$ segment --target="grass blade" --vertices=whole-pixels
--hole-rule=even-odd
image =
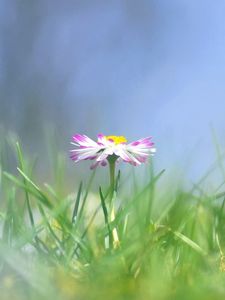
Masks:
[[[79,187],[76,199],[74,208],[72,218],[72,223],[74,223],[76,221],[78,213],[79,205],[81,197],[82,189],[82,181],[79,186]]]
[[[173,234],[178,238],[181,240],[190,247],[200,254],[204,256],[207,254],[199,245],[192,240],[188,238],[188,237],[177,231],[173,231]]]

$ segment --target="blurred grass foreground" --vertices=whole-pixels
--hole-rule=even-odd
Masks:
[[[224,210],[225,196],[222,189],[225,177],[212,192],[203,188],[206,179],[215,166],[189,189],[175,186],[172,178],[168,186],[162,182],[164,170],[154,173],[151,163],[148,167],[146,180],[138,180],[133,176],[126,178],[117,169],[116,186],[116,216],[114,221],[109,222],[107,207],[108,186],[102,186],[96,192],[93,186],[99,171],[90,171],[81,183],[76,183],[72,191],[62,182],[67,182],[67,172],[55,166],[56,177],[65,176],[64,180],[58,181],[54,184],[44,183],[35,173],[34,163],[24,155],[18,142],[14,146],[16,160],[17,172],[7,170],[7,156],[4,145],[1,145],[0,178],[1,189],[0,216],[0,300],[75,299],[85,300],[98,299],[206,299],[225,299],[225,214]],[[119,247],[112,247],[108,239],[110,228],[116,228],[120,241]],[[218,163],[218,168],[222,168],[222,164]]]

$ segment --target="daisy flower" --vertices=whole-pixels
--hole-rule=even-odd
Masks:
[[[102,134],[98,135],[97,141],[94,141],[85,135],[77,134],[73,136],[73,141],[70,143],[77,148],[71,150],[71,159],[77,162],[84,160],[95,160],[95,164],[92,164],[91,169],[95,168],[99,165],[106,166],[108,161],[110,173],[110,187],[109,200],[110,220],[112,223],[115,219],[115,210],[113,202],[114,197],[115,185],[115,163],[121,160],[135,166],[139,165],[146,162],[149,156],[154,154],[156,150],[152,141],[151,142],[151,137],[146,137],[130,143],[127,143],[127,139],[123,136],[106,136]],[[109,237],[110,245],[112,244],[114,248],[120,247],[120,242],[116,226],[113,226],[109,231]]]
[[[73,145],[77,147],[71,151],[71,159],[77,162],[84,160],[95,160],[95,164],[92,164],[91,169],[95,168],[99,165],[103,166],[107,165],[107,161],[113,160],[117,161],[121,160],[135,166],[139,165],[146,162],[149,156],[154,154],[156,151],[154,144],[151,140],[151,137],[146,137],[130,143],[127,143],[127,139],[123,136],[106,136],[100,133],[96,142],[85,135],[77,134],[73,136],[72,146]]]

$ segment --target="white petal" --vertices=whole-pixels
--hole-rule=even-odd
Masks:
[[[136,157],[129,152],[124,149],[124,150],[120,152],[121,156],[120,154],[121,158],[126,157],[125,161],[130,162],[131,164],[131,162],[135,163],[139,165],[141,164],[136,158]],[[129,160],[126,159],[128,158]],[[125,157],[124,155],[125,153]]]
[[[156,148],[152,148],[149,150],[153,153],[157,152],[156,151]]]
[[[107,158],[108,154],[107,153],[106,154],[104,150],[98,157],[96,160],[97,161],[101,161]]]

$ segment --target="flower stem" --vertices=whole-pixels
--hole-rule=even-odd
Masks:
[[[109,163],[110,173],[110,192],[109,196],[110,204],[109,202],[110,208],[110,220],[112,223],[115,219],[115,209],[113,201],[114,201],[115,185],[115,165],[117,157],[112,156],[109,160],[108,158]],[[112,235],[110,238],[112,242],[114,248],[116,248],[118,247],[120,243],[117,230],[114,226],[114,228],[112,228]]]
[[[113,198],[115,187],[115,162],[114,160],[110,160],[109,162],[110,174],[110,195],[109,193],[110,199],[110,205],[111,203]]]

